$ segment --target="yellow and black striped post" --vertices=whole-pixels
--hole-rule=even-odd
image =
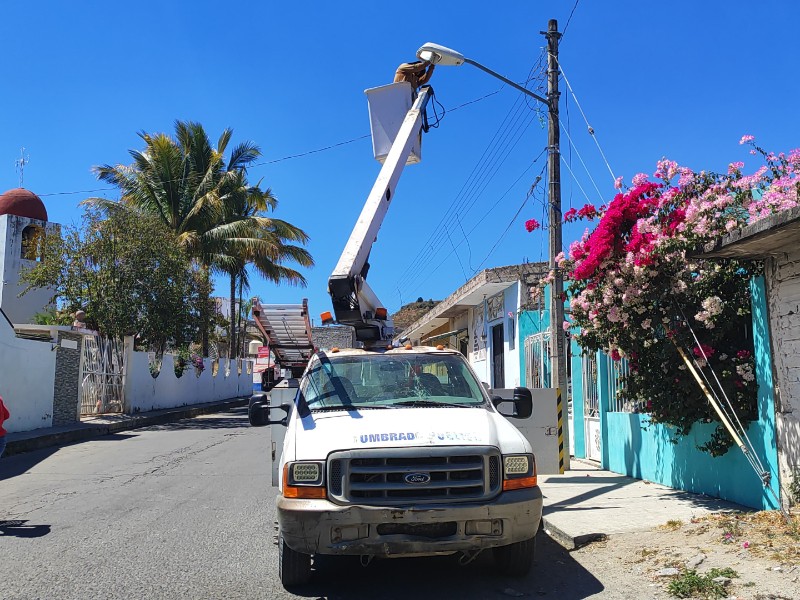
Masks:
[[[556,388],[557,398],[557,413],[558,435],[559,463],[559,474],[564,474],[565,471],[564,466],[565,461],[564,458],[564,441],[563,418],[563,408],[561,390],[560,388]]]

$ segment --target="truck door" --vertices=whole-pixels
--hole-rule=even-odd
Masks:
[[[510,422],[521,431],[531,445],[536,459],[537,470],[538,474],[559,474],[559,444],[556,393],[555,388],[535,388],[530,390],[532,394],[533,410],[531,416],[526,419],[508,418]],[[509,399],[513,398],[514,389],[492,389],[489,394]],[[497,407],[501,414],[508,415],[513,408],[512,403],[502,403]],[[565,404],[563,418],[567,418]]]

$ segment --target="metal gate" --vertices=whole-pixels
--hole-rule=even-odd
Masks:
[[[598,369],[597,353],[583,353],[582,358],[582,373],[584,408],[584,433],[586,458],[598,461],[602,460],[600,423],[599,414]]]
[[[80,414],[84,415],[104,413],[122,413],[124,408],[123,363],[123,344],[121,340],[110,339],[97,335],[88,335],[84,337],[82,365]]]
[[[551,387],[550,369],[551,368],[550,345],[550,337],[549,332],[544,332],[532,335],[526,337],[524,350],[526,365],[526,386],[530,389],[543,388],[547,388]]]

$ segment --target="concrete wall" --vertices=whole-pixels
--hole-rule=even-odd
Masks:
[[[27,287],[19,283],[20,274],[27,268],[34,266],[36,261],[22,259],[22,231],[29,225],[34,225],[52,231],[56,228],[55,224],[12,215],[0,215],[0,305],[10,320],[16,324],[24,324],[31,323],[34,315],[44,310],[53,295],[53,291],[47,288],[30,290],[23,298],[18,296]]]
[[[777,509],[773,496],[766,493],[760,480],[738,448],[734,447],[721,457],[714,458],[707,453],[699,451],[695,448],[706,441],[716,424],[695,424],[689,435],[673,443],[670,429],[662,425],[654,425],[645,429],[648,416],[640,413],[605,413],[605,440],[609,446],[608,463],[603,465],[608,470],[665,485],[674,488],[721,498],[759,509]],[[777,459],[776,453],[767,446],[771,434],[763,423],[752,423],[748,429],[748,434],[761,460],[771,464],[774,470]],[[777,482],[773,479],[773,490],[777,495]]]
[[[788,249],[780,258],[767,259],[765,266],[765,275],[768,303],[769,325],[772,335],[772,343],[776,389],[776,423],[781,481],[787,486],[794,476],[800,476],[800,361],[797,357],[800,352],[800,249]]]
[[[213,360],[204,358],[205,368],[198,377],[195,369],[191,364],[179,379],[175,375],[172,355],[164,355],[159,377],[153,378],[150,373],[148,352],[131,352],[130,340],[126,340],[125,366],[125,394],[126,412],[133,413],[184,406],[251,395],[253,386],[252,373],[252,361],[247,360],[243,361],[242,372],[238,374],[236,361],[220,359],[217,374],[213,375]],[[226,363],[230,364],[230,372],[226,377]]]
[[[0,393],[10,413],[10,419],[4,423],[4,428],[10,432],[28,431],[39,428],[53,426],[53,402],[55,366],[58,347],[53,348],[51,343],[17,338],[12,327],[0,313]]]
[[[354,348],[356,340],[355,337],[355,328],[343,325],[330,325],[332,326],[312,327],[312,342],[314,346],[320,349],[328,350],[333,347],[346,348]]]

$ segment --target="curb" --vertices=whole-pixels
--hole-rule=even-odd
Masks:
[[[602,540],[608,537],[603,533],[591,533],[573,536],[565,532],[561,529],[553,524],[547,517],[543,517],[542,521],[545,532],[555,541],[569,551],[574,550],[592,542]]]
[[[16,440],[8,440],[4,457],[33,451],[49,447],[74,443],[123,431],[131,430],[149,426],[162,424],[241,406],[247,406],[248,398],[237,398],[232,400],[166,410],[153,414],[142,413],[128,416],[124,419],[117,422],[101,424],[76,424],[76,428],[63,431],[46,433]],[[21,436],[32,432],[20,432]]]

